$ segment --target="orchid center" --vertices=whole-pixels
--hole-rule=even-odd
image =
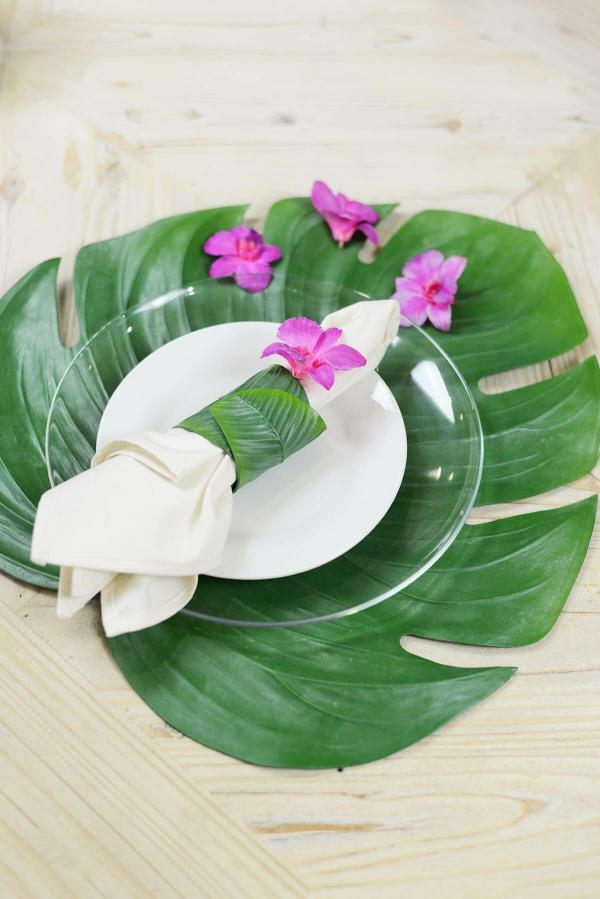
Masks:
[[[442,282],[438,278],[434,277],[425,285],[425,293],[429,301],[434,301],[442,286]]]
[[[246,260],[251,260],[256,258],[260,249],[254,238],[241,238],[238,243],[238,253],[240,257]]]

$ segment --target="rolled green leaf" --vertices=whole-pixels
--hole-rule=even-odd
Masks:
[[[296,378],[284,367],[276,365],[256,374],[238,388],[181,422],[178,427],[200,435],[221,448],[231,456],[236,466],[237,478],[234,489],[241,487],[283,461],[321,435],[326,429],[325,423],[319,414],[309,405],[306,393]]]

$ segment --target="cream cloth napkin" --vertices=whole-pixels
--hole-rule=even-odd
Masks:
[[[198,574],[210,572],[220,562],[232,517],[232,487],[236,478],[235,466],[230,456],[201,436],[176,427],[166,433],[147,431],[110,443],[94,456],[90,469],[46,492],[40,500],[33,533],[31,557],[36,563],[61,565],[57,606],[58,617],[69,618],[101,591],[102,621],[107,637],[152,626],[176,613],[188,603],[197,587]],[[303,382],[311,405],[317,410],[338,396],[379,364],[399,325],[399,307],[396,300],[363,301],[328,315],[322,323],[323,328],[338,327],[344,332],[341,340],[358,350],[368,359],[366,367],[338,373],[330,392],[310,380]]]

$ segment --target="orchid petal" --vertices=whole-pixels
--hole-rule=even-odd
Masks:
[[[321,333],[316,342],[313,348],[313,353],[317,356],[321,355],[336,343],[342,335],[342,330],[338,328],[329,328]]]
[[[433,305],[440,306],[450,305],[455,303],[455,291],[447,288],[443,283],[433,301]]]
[[[375,209],[372,207],[357,201],[350,201],[347,203],[346,214],[351,217],[356,221],[361,223],[365,222],[371,224],[376,224],[379,220],[379,216]]]
[[[442,266],[442,276],[445,284],[447,278],[455,282],[457,281],[463,272],[467,264],[467,258],[462,256],[451,256],[446,259]]]
[[[323,215],[325,212],[336,211],[338,207],[337,206],[336,198],[330,188],[322,181],[315,181],[312,188],[311,195],[311,201],[316,210]]]
[[[230,233],[238,240],[259,239],[262,244],[262,236],[255,230],[245,225],[241,224],[232,228],[229,233]]]
[[[426,296],[422,287],[418,282],[407,278],[396,278],[396,290],[393,296],[393,298],[403,301],[410,299],[421,299],[424,304],[426,303]]]
[[[421,296],[414,296],[400,299],[400,310],[402,315],[409,319],[411,324],[413,323],[420,326],[426,323],[427,317],[427,301]],[[400,325],[407,326],[402,320]]]
[[[341,344],[331,348],[324,353],[321,354],[319,358],[330,364],[335,370],[346,371],[366,365],[366,358],[358,351],[346,344]]]
[[[327,212],[322,214],[329,227],[334,238],[338,243],[343,244],[347,243],[353,236],[356,230],[356,223],[350,220],[346,219],[335,213]]]
[[[444,261],[444,256],[439,250],[428,250],[414,257],[406,262],[402,270],[403,275],[418,281],[423,284],[430,279],[433,274],[437,271]]]
[[[377,232],[374,227],[370,224],[366,222],[362,222],[357,226],[357,230],[361,231],[374,245],[379,245],[379,238]]]
[[[212,262],[208,272],[210,278],[217,278],[226,277],[234,274],[238,268],[239,260],[237,256],[222,256]]]
[[[312,351],[316,343],[322,332],[321,326],[316,322],[304,317],[297,317],[288,319],[282,323],[277,332],[277,337],[281,340],[296,347],[303,347]]]
[[[307,374],[328,391],[333,385],[335,379],[334,368],[326,362],[324,362],[309,370]]]
[[[407,290],[410,284],[412,289],[417,289],[417,287],[420,292],[420,288],[417,283],[406,277],[397,277],[395,280],[396,293],[394,294],[394,298],[397,298],[399,292],[403,290]]]
[[[261,246],[260,258],[260,262],[269,263],[277,261],[283,257],[279,247],[273,244],[269,244]]]
[[[451,321],[451,305],[439,306],[435,306],[431,304],[427,308],[427,312],[429,319],[434,326],[440,330],[447,331],[450,329]]]
[[[443,292],[445,296],[449,295],[453,298],[457,292],[458,286],[456,281],[452,278],[448,276],[443,275],[442,277],[440,289],[440,294]]]
[[[272,273],[268,264],[263,265],[259,262],[255,262],[241,261],[236,271],[235,278],[237,284],[243,289],[255,293],[263,291],[271,281]]]
[[[229,231],[221,231],[217,232],[207,239],[203,246],[204,251],[210,255],[235,255],[237,252],[237,237],[234,235],[233,231],[238,229],[233,229]]]
[[[293,372],[295,372],[299,370],[298,360],[292,348],[286,344],[278,342],[274,342],[265,348],[262,353],[260,358],[265,358],[272,355],[279,355],[288,361]]]

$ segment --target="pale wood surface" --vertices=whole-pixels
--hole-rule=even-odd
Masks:
[[[592,336],[586,347],[543,366],[489,380],[488,389],[497,390],[547,376],[600,346],[600,312],[597,295],[600,225],[600,13],[596,0],[430,0],[318,2],[163,0],[0,0],[0,31],[3,41],[0,123],[0,284],[5,288],[43,257],[62,255],[61,280],[68,294],[73,255],[81,244],[127,230],[169,213],[248,200],[258,219],[276,197],[307,193],[315,176],[368,201],[399,200],[401,216],[429,205],[469,210],[535,228],[561,260],[575,288]],[[2,855],[6,885],[1,895],[35,897],[384,897],[594,898],[600,894],[600,542],[597,533],[579,581],[555,630],[537,645],[517,650],[473,649],[406,639],[410,649],[452,663],[518,664],[521,673],[489,700],[421,743],[387,760],[342,772],[273,771],[239,763],[186,740],[161,722],[126,685],[103,643],[95,608],[66,623],[55,620],[52,596],[1,578]],[[555,506],[599,491],[592,474],[568,488],[518,504],[520,511]],[[478,510],[479,518],[513,513],[514,506]]]

